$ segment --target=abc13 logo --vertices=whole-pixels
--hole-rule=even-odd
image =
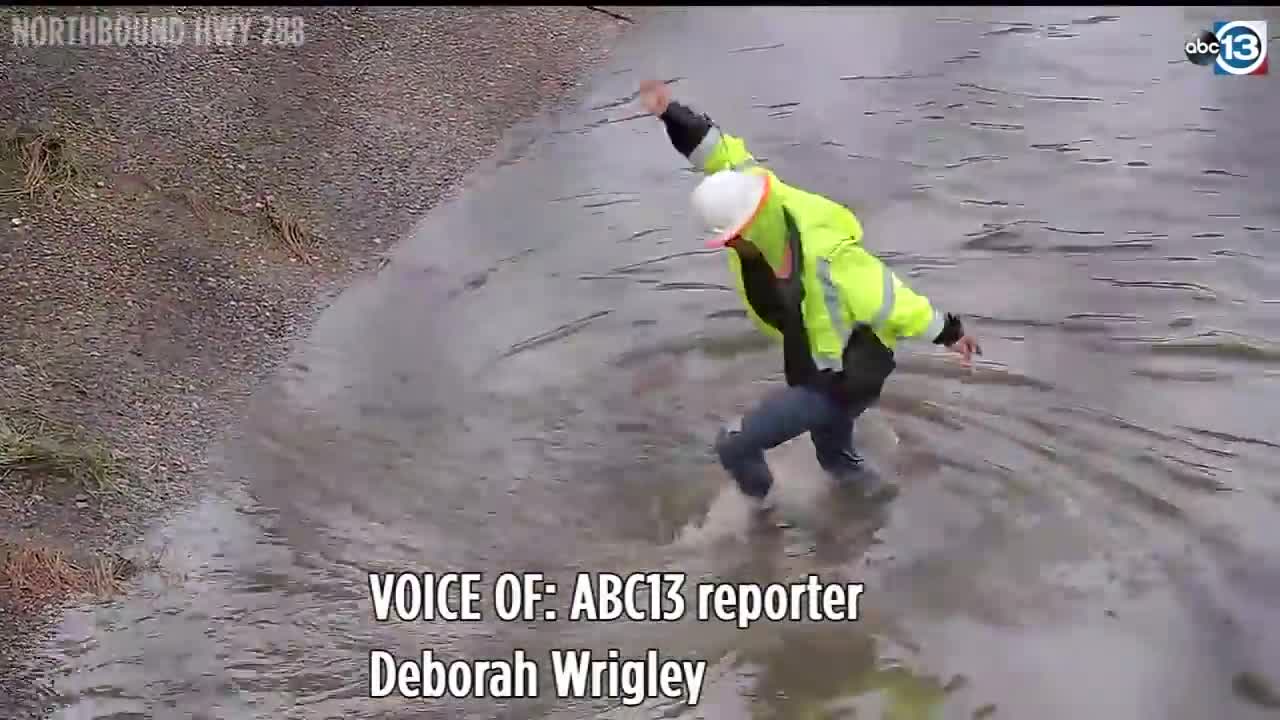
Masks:
[[[1187,41],[1184,49],[1187,59],[1194,64],[1204,66],[1213,65],[1215,74],[1226,75],[1268,75],[1268,34],[1266,21],[1220,21],[1215,23],[1212,30],[1202,30]]]

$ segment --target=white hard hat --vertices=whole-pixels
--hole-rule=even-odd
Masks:
[[[706,243],[708,247],[721,247],[737,235],[754,219],[769,189],[768,175],[725,170],[713,174],[702,180],[692,193],[692,203],[695,214],[711,234]]]

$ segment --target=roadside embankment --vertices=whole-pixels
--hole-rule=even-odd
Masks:
[[[320,304],[355,273],[375,267],[382,253],[423,214],[450,194],[473,166],[492,154],[507,128],[571,94],[583,70],[602,57],[627,20],[587,8],[427,8],[148,8],[149,15],[217,13],[302,16],[306,42],[297,47],[267,47],[255,41],[223,47],[15,47],[7,36],[0,46],[0,370],[0,708],[29,707],[37,692],[34,628],[60,605],[85,593],[111,593],[145,559],[125,557],[151,518],[185,499],[199,474],[204,447],[313,318]],[[0,30],[8,35],[14,17],[108,12],[100,9],[13,7],[0,10]]]

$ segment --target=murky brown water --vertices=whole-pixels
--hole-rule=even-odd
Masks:
[[[898,717],[1183,720],[1270,717],[1268,679],[1280,680],[1277,626],[1280,387],[1280,199],[1280,97],[1272,78],[1223,78],[1184,62],[1181,43],[1215,17],[1183,9],[773,9],[672,11],[630,36],[577,109],[553,118],[418,233],[380,275],[350,290],[326,314],[308,346],[218,455],[225,477],[201,504],[156,532],[176,581],[155,578],[129,600],[69,616],[59,641],[68,671],[59,683],[66,718],[783,718]],[[743,508],[709,457],[713,431],[776,380],[781,358],[761,346],[737,308],[721,258],[696,252],[685,208],[692,183],[658,125],[625,101],[644,76],[678,78],[678,93],[744,136],[790,180],[850,203],[867,225],[867,244],[939,303],[969,315],[984,341],[985,361],[970,373],[926,346],[908,351],[883,403],[856,430],[866,451],[900,475],[906,491],[883,515],[869,516],[831,501],[803,439],[776,457],[784,500],[818,517],[811,548],[788,537],[742,541]],[[745,631],[714,623],[374,623],[365,573],[379,571],[541,571],[565,587],[575,571],[685,571],[691,578],[766,582],[821,572],[826,579],[866,582],[862,621],[844,624],[758,624]],[[649,649],[711,661],[699,708],[665,700],[627,709],[610,702],[369,700],[368,650],[476,658],[507,656],[517,646],[535,655],[563,647]],[[1221,19],[1252,19],[1255,11],[1221,12]]]

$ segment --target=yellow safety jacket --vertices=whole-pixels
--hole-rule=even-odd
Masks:
[[[817,194],[786,185],[753,157],[742,140],[713,126],[688,158],[705,175],[728,169],[768,175],[771,183],[770,195],[752,223],[740,235],[759,248],[776,275],[784,265],[788,233],[783,207],[794,221],[803,250],[803,264],[797,267],[805,290],[801,309],[813,361],[819,370],[843,370],[842,354],[856,326],[867,325],[890,352],[901,337],[917,337],[932,340],[943,331],[947,316],[935,310],[927,298],[911,290],[885,264],[862,247],[863,227],[850,209]],[[752,319],[765,334],[781,342],[782,334],[757,314],[746,294],[739,254],[730,251],[727,258],[739,293]]]

